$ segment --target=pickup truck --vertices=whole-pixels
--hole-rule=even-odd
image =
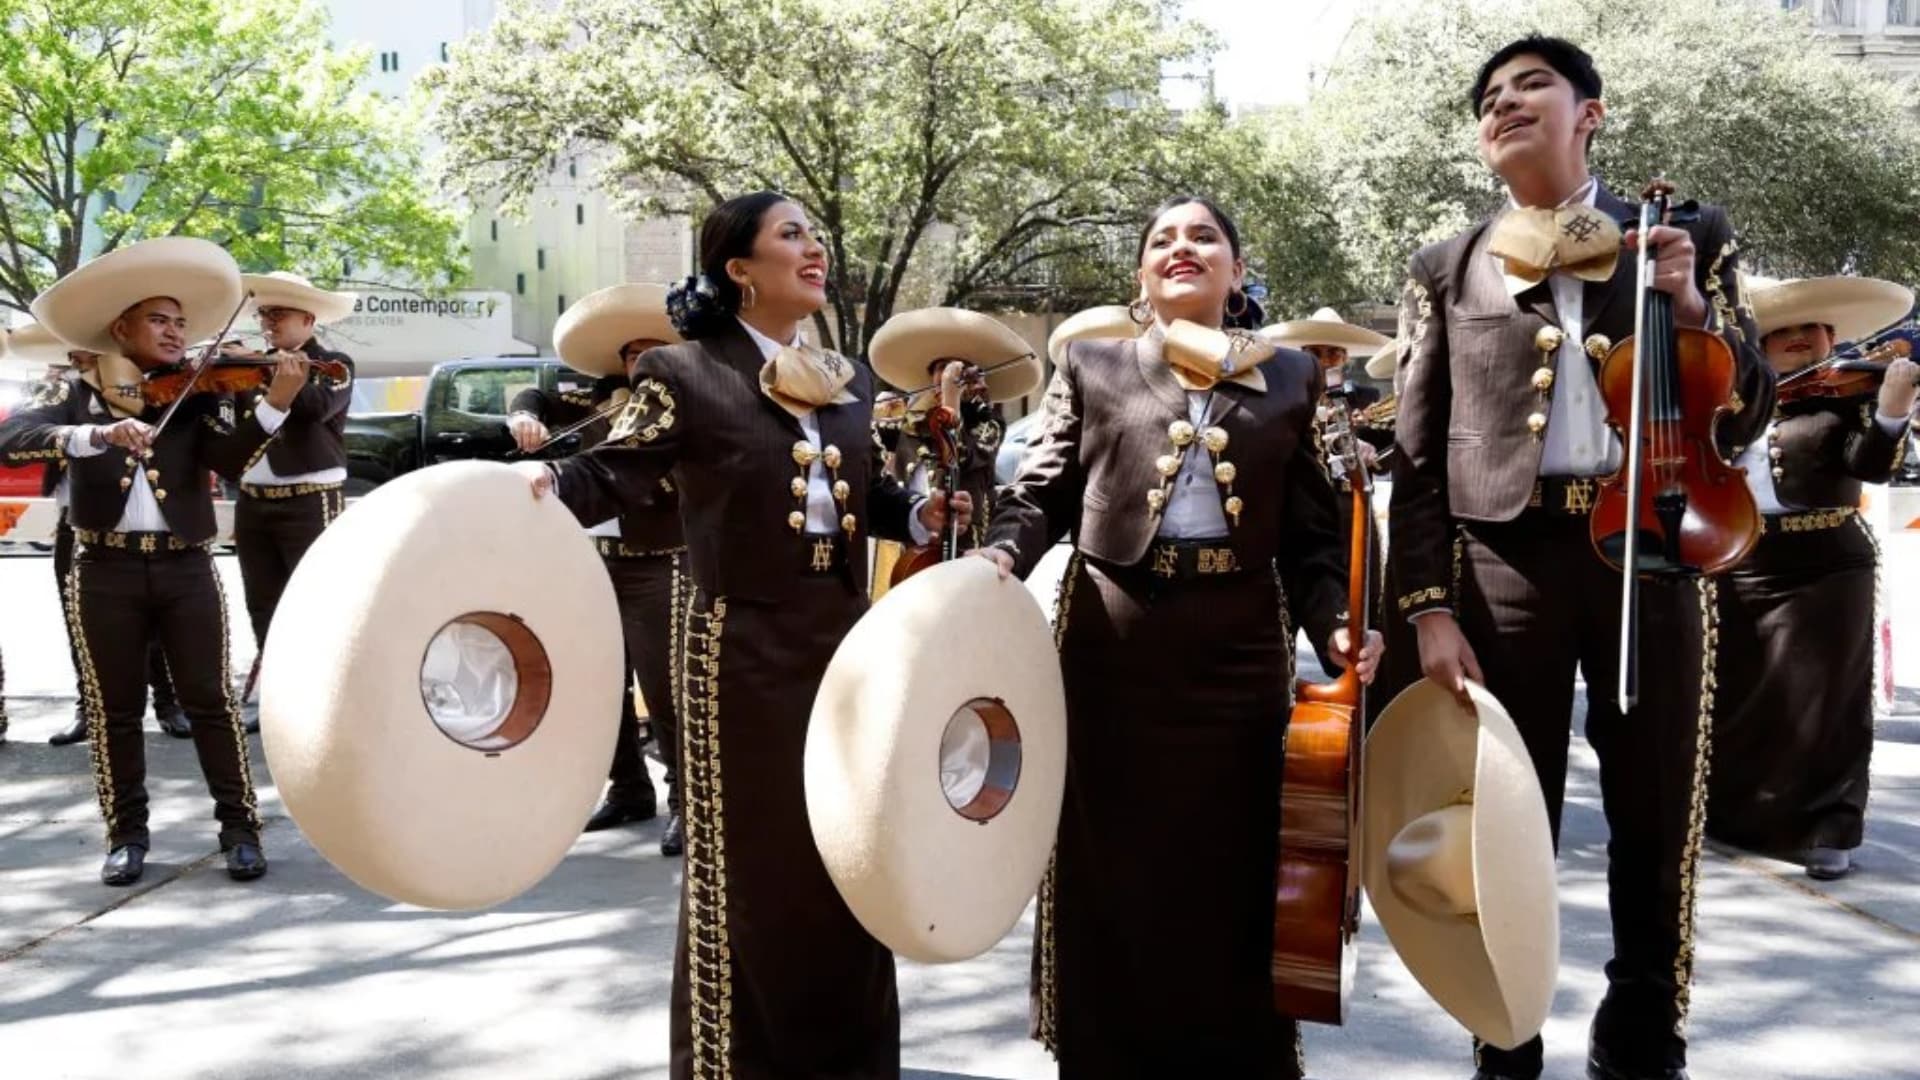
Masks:
[[[430,375],[420,412],[350,413],[345,433],[349,475],[345,491],[349,497],[362,495],[390,479],[428,465],[463,459],[505,460],[515,447],[506,425],[507,407],[517,393],[532,385],[548,391],[590,389],[592,380],[551,358],[519,357],[456,360],[438,364]],[[577,449],[575,437],[553,446],[554,456]]]

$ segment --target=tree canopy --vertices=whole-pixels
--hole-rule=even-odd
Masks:
[[[1302,111],[1270,122],[1270,136],[1281,155],[1306,154],[1332,192],[1341,245],[1356,267],[1354,290],[1377,299],[1393,296],[1412,249],[1461,229],[1499,206],[1499,184],[1477,156],[1468,92],[1480,63],[1502,45],[1533,30],[1569,38],[1595,56],[1609,111],[1593,147],[1593,170],[1630,201],[1650,177],[1661,171],[1687,196],[1726,206],[1739,232],[1746,262],[1777,275],[1820,275],[1846,270],[1905,281],[1920,281],[1920,123],[1916,123],[1917,90],[1827,53],[1804,14],[1739,0],[1710,0],[1681,4],[1652,0],[1410,0],[1361,20],[1329,86]]]
[[[326,281],[344,277],[348,268],[374,267],[412,285],[443,285],[462,273],[461,219],[422,181],[417,136],[401,108],[354,89],[369,65],[367,51],[331,52],[321,9],[304,0],[0,0],[0,106],[7,134],[0,144],[0,305],[24,310],[40,291],[88,257],[149,236],[192,235],[222,243],[248,269],[296,269]]]

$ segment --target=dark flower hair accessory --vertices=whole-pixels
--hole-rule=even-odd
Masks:
[[[684,336],[692,337],[699,336],[699,329],[723,314],[719,292],[713,281],[704,273],[688,277],[668,290],[666,305],[669,318],[677,330]]]

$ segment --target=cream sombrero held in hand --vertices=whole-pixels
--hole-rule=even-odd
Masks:
[[[619,350],[629,341],[650,340],[675,345],[683,340],[671,324],[666,308],[667,287],[651,283],[624,283],[592,292],[567,309],[554,326],[554,348],[560,359],[570,367],[592,377],[626,375]]]
[[[312,314],[316,325],[327,325],[346,318],[352,314],[358,301],[358,294],[350,292],[333,292],[314,286],[307,278],[285,271],[276,271],[266,274],[242,274],[243,283],[252,292],[255,308],[287,308]]]
[[[35,319],[75,348],[104,354],[117,352],[118,346],[110,332],[111,325],[132,306],[155,297],[167,297],[179,304],[187,324],[183,336],[188,341],[203,340],[219,332],[238,310],[245,292],[239,268],[230,254],[213,242],[185,237],[165,237],[141,241],[90,260],[43,292],[30,306]]]
[[[1502,705],[1480,685],[1468,683],[1475,711],[1465,711],[1451,692],[1424,678],[1403,692],[1381,713],[1366,741],[1362,823],[1363,881],[1379,921],[1406,966],[1437,1003],[1475,1035],[1496,1047],[1513,1048],[1541,1031],[1551,1004],[1558,970],[1559,927],[1552,833],[1538,779],[1520,735]]]
[[[1000,321],[982,313],[950,307],[932,307],[896,314],[881,327],[870,343],[869,358],[877,375],[897,389],[916,392],[934,382],[928,367],[937,360],[962,360],[983,370],[989,399],[996,402],[1017,399],[1039,388],[1043,373],[1040,361],[1025,340]]]
[[[1758,330],[1762,336],[1779,329],[1807,324],[1822,324],[1832,327],[1836,342],[1860,340],[1902,319],[1914,308],[1914,291],[1892,282],[1871,278],[1846,276],[1777,280],[1747,274],[1740,283],[1753,309]]]
[[[1367,360],[1364,366],[1365,375],[1378,380],[1391,380],[1396,373],[1404,346],[1403,340],[1397,337],[1390,340]]]
[[[1128,307],[1122,305],[1105,305],[1084,310],[1063,321],[1050,335],[1048,341],[1048,354],[1056,365],[1063,362],[1065,346],[1071,341],[1089,339],[1130,339],[1138,336],[1144,327],[1132,320]]]

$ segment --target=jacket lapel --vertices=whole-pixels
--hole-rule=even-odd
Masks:
[[[1615,308],[1634,293],[1637,285],[1635,261],[1623,247],[1612,277],[1606,282],[1590,282],[1585,285],[1583,309],[1584,319],[1583,336],[1591,336],[1613,313]],[[1614,195],[1604,184],[1598,184],[1595,203],[1596,210],[1617,221],[1631,221],[1637,212],[1637,208]]]
[[[1227,417],[1241,407],[1244,396],[1255,391],[1233,382],[1223,382],[1216,385],[1209,399],[1207,413],[1202,427],[1220,426]]]
[[[1517,294],[1509,293],[1500,258],[1487,251],[1493,231],[1489,223],[1472,245],[1468,273],[1467,295],[1474,300],[1467,305],[1471,311],[1492,311],[1501,309],[1503,299],[1516,311],[1531,311],[1557,326],[1560,320],[1548,277]]]
[[[1165,362],[1162,351],[1163,339],[1157,328],[1152,328],[1134,341],[1137,363],[1142,377],[1152,391],[1176,418],[1185,419],[1189,414],[1187,395]]]
[[[743,327],[736,322],[712,341],[721,359],[747,379],[755,397],[763,408],[776,418],[797,438],[804,438],[804,432],[798,419],[777,404],[760,388],[759,373],[765,362],[758,346]]]

